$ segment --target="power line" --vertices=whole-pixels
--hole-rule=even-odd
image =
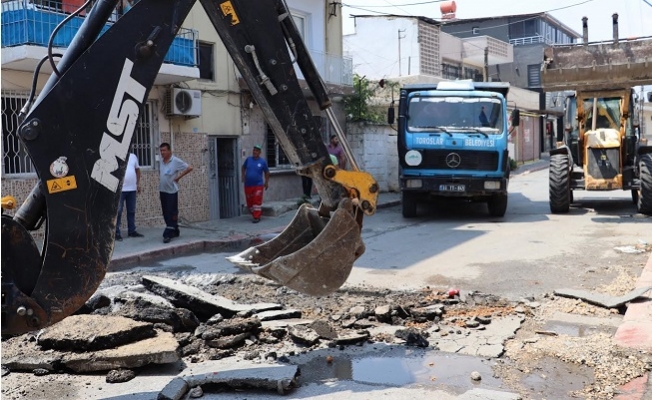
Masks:
[[[430,4],[443,2],[448,0],[430,0],[432,1],[428,1],[416,3],[400,4],[399,6],[403,7],[404,6],[410,6],[417,5]],[[348,7],[352,7],[353,8],[357,7],[378,8],[397,7],[398,9],[398,6],[394,5],[374,5],[370,6],[360,5],[348,5]]]
[[[548,13],[565,9],[588,3],[595,0],[585,0],[580,2],[539,12],[537,13]],[[395,14],[393,14],[380,11],[371,10],[359,6],[342,3],[342,7],[347,7],[357,9],[368,12],[390,16]],[[507,26],[529,20],[538,18],[538,16],[532,16],[534,17],[525,18],[518,21],[504,24],[497,25],[489,27],[490,28],[502,27]],[[467,33],[472,32],[472,30],[465,30],[467,31],[451,32],[448,34],[452,34]],[[423,3],[424,4],[441,2],[441,0],[434,0]],[[652,3],[648,2],[650,0],[642,0],[652,7]],[[411,4],[402,5],[400,6],[415,5],[418,3],[413,3]],[[367,7],[382,7],[380,6],[364,6]],[[479,18],[470,18],[473,19],[481,19]],[[527,14],[535,14],[535,12]],[[498,18],[501,16],[497,16],[494,18]],[[390,7],[388,6],[381,6],[384,7]]]

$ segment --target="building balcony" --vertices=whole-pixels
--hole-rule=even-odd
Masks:
[[[1,26],[0,38],[1,44],[2,69],[28,72],[33,73],[41,59],[47,55],[47,48],[50,36],[59,23],[77,9],[80,5],[64,3],[54,0],[40,0],[36,3],[29,0],[16,0],[2,3]],[[164,60],[163,64],[155,81],[155,85],[167,85],[199,78],[199,70],[197,66],[197,31],[188,29],[182,28],[175,39]],[[86,13],[84,10],[80,15],[67,22],[59,31],[53,41],[53,53],[63,53],[69,45],[82,24]],[[116,12],[107,23],[102,32],[103,34],[120,15]],[[49,63],[44,63],[41,72],[46,73],[52,73]]]
[[[348,57],[336,56],[320,52],[309,50],[309,52],[314,64],[324,83],[328,94],[332,96],[341,95],[349,95],[353,94],[353,65],[352,58]],[[302,90],[307,97],[311,97],[312,93],[298,65],[299,64],[295,64],[295,70]],[[236,68],[236,74],[241,88],[246,89],[247,85],[239,71]]]
[[[475,37],[462,39],[462,43],[464,52],[464,63],[480,66],[484,66],[484,50],[488,48],[488,65],[494,65],[514,62],[513,53],[513,45],[489,36],[480,36]]]
[[[440,53],[442,58],[442,62],[452,64],[458,64],[466,66],[473,66],[481,70],[484,66],[485,62],[484,55],[485,49],[488,49],[488,65],[504,64],[513,62],[513,45],[489,36],[481,36],[466,38],[459,38],[441,31],[440,38]]]

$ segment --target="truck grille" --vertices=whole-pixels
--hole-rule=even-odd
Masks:
[[[423,160],[420,166],[422,168],[450,170],[464,170],[487,171],[494,171],[498,170],[499,157],[499,153],[494,151],[486,151],[464,150],[455,151],[447,150],[423,150]],[[456,158],[453,154],[457,154],[459,161],[459,165],[455,166],[456,164],[452,158]]]
[[[588,148],[588,172],[591,177],[595,179],[605,179],[609,180],[614,178],[619,174],[620,166],[620,148]]]

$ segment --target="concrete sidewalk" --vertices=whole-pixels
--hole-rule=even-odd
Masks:
[[[263,217],[259,223],[252,223],[251,217],[247,214],[237,217],[226,219],[193,223],[180,223],[180,237],[174,239],[169,243],[163,243],[163,227],[154,227],[138,228],[138,232],[145,236],[140,238],[135,238],[124,236],[122,241],[116,241],[109,271],[145,264],[166,258],[205,251],[231,251],[257,244],[269,239],[273,235],[282,231],[291,221],[298,206],[298,199],[281,202],[269,202],[263,205]],[[400,193],[387,192],[379,195],[377,209],[400,205]],[[313,201],[318,202],[318,197],[314,196]]]

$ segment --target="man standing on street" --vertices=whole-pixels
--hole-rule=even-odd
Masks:
[[[160,175],[160,181],[159,186],[161,205],[166,227],[163,233],[163,243],[169,243],[173,237],[178,237],[180,233],[178,226],[178,183],[181,178],[192,171],[193,167],[177,157],[172,155],[171,147],[169,143],[162,143],[160,146],[161,159],[159,163]]]
[[[260,156],[261,152],[261,145],[254,145],[252,156],[247,157],[242,166],[242,180],[244,184],[245,193],[247,205],[253,217],[253,223],[259,223],[262,213],[263,191],[268,189],[269,169],[266,161]]]
[[[337,135],[334,134],[330,136],[330,142],[327,147],[329,154],[333,155],[333,156],[337,157],[338,163],[340,169],[345,169],[346,165],[346,158],[343,149],[340,144]]]
[[[136,231],[135,221],[136,203],[137,192],[140,192],[140,178],[141,176],[139,164],[137,156],[131,151],[128,156],[127,165],[120,200],[118,211],[116,227],[116,234],[115,238],[118,242],[123,240],[120,229],[123,206],[126,202],[127,213],[128,235],[130,237],[142,237],[144,236]]]

